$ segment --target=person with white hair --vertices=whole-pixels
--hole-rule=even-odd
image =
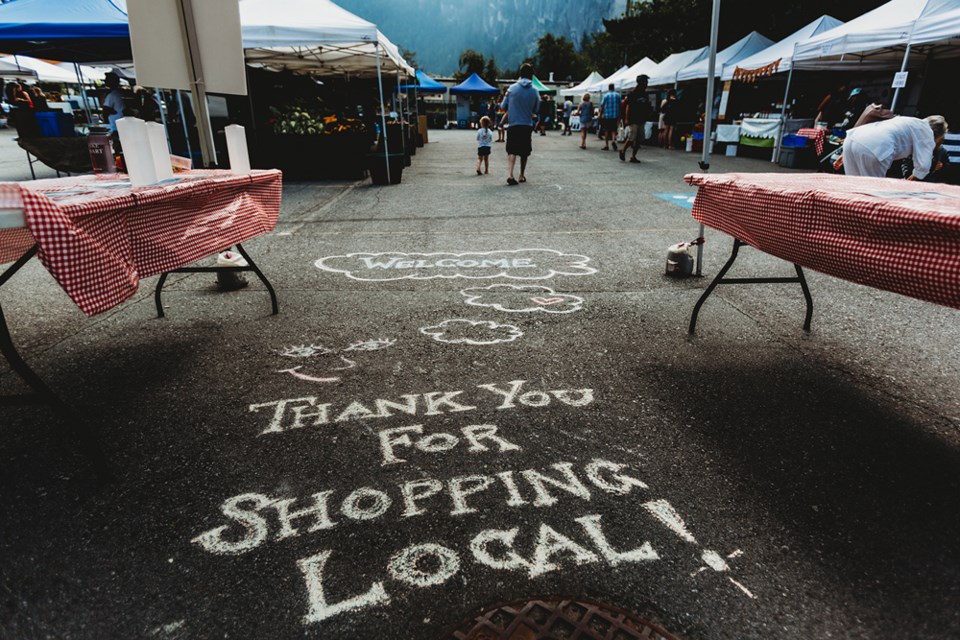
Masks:
[[[930,173],[935,149],[941,144],[948,129],[947,123],[942,116],[934,115],[923,119],[899,116],[855,127],[848,132],[843,146],[843,166],[846,174],[854,176],[885,177],[895,160],[913,158],[913,170],[907,180],[923,180]]]

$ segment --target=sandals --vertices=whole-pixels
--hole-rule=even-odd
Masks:
[[[510,186],[515,186],[519,184],[517,180],[511,177],[507,179],[507,184]]]
[[[526,182],[526,178],[522,175],[521,175],[518,180],[520,183],[524,183]]]

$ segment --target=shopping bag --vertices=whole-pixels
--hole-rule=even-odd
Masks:
[[[616,136],[616,140],[618,143],[622,143],[626,141],[627,135],[626,130],[622,124],[618,126]]]

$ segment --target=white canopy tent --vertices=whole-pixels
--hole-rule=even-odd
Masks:
[[[75,72],[72,72],[53,64],[27,56],[15,55],[0,57],[0,61],[18,68],[34,72],[38,81],[58,83],[76,84],[78,80]]]
[[[769,68],[774,73],[786,72],[792,69],[794,49],[797,45],[837,27],[844,23],[829,16],[824,15],[784,39],[761,51],[732,64],[728,63],[722,68],[721,79],[725,81],[733,79],[737,68],[747,72],[755,70]]]
[[[622,81],[617,86],[618,90],[629,90],[636,87],[636,78],[641,75],[645,75],[649,78],[655,72],[659,65],[652,59],[646,57],[636,63],[624,72]]]
[[[585,93],[587,93],[590,87],[598,82],[603,80],[603,76],[595,70],[589,76],[576,86],[560,90],[559,95],[563,97],[580,97]]]
[[[377,78],[380,96],[381,130],[386,133],[386,106],[383,87],[383,72],[396,73],[399,85],[400,75],[415,77],[415,70],[404,61],[397,48],[371,23],[349,12],[328,0],[283,0],[281,8],[276,0],[241,0],[240,5],[240,19],[246,62],[272,69],[283,69],[314,75],[333,74]],[[388,143],[384,134],[385,151],[389,153]],[[390,180],[390,170],[387,162],[387,179]]]
[[[654,71],[650,76],[649,86],[653,87],[676,84],[678,72],[684,68],[705,59],[709,53],[709,46],[672,54],[659,63]]]
[[[10,78],[25,79],[36,78],[36,74],[33,70],[17,66],[17,65],[5,62],[0,62],[0,78]]]
[[[349,12],[328,0],[284,0],[280,8],[275,0],[241,0],[240,15],[244,49],[248,63],[275,69],[282,69],[318,75],[345,74],[353,76],[376,77],[378,72],[399,73],[408,76],[415,76],[415,70],[403,60],[397,47],[378,30],[375,25]]]
[[[105,74],[111,71],[113,67],[99,67],[95,66],[79,65],[81,78],[85,84],[94,84],[98,82],[103,82]],[[55,65],[73,74],[77,72],[75,63],[67,62],[60,62]]]
[[[716,54],[716,63],[715,72],[721,69],[725,65],[732,65],[773,45],[773,41],[755,31]],[[708,66],[709,60],[703,59],[680,70],[677,74],[677,82],[694,80],[705,79],[709,76]]]
[[[613,73],[599,81],[591,85],[585,92],[595,93],[605,91],[610,82],[615,80],[618,76],[624,72],[630,67],[624,65]]]
[[[899,66],[904,57],[904,47],[929,45],[928,50],[939,46],[938,53],[960,54],[960,0],[892,0],[878,8],[825,33],[797,44],[794,60],[797,68],[829,69],[856,66],[861,67],[868,63],[886,67]]]

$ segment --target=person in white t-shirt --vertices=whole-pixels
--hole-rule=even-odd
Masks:
[[[899,116],[893,118],[859,126],[848,131],[843,146],[843,167],[847,176],[885,177],[894,161],[913,157],[913,171],[907,180],[923,180],[931,170],[934,149],[941,144],[948,129],[945,119],[941,116],[930,116],[924,119]]]
[[[478,150],[478,154],[476,170],[477,175],[485,174],[489,174],[489,159],[491,152],[491,148],[493,141],[493,135],[491,129],[492,122],[488,116],[483,116],[480,120],[480,128],[477,134]],[[485,167],[481,173],[481,165]]]
[[[103,105],[102,112],[112,131],[116,131],[116,121],[124,117],[124,98],[125,94],[120,88],[120,77],[110,71],[104,75],[104,82],[109,90],[103,101]]]

